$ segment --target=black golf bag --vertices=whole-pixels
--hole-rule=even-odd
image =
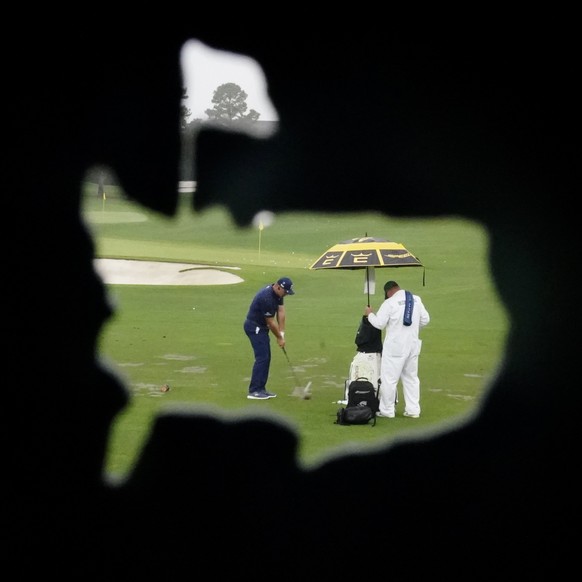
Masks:
[[[344,399],[347,404],[349,387],[352,382],[359,379],[366,379],[373,384],[377,396],[381,381],[380,369],[381,365],[382,339],[381,330],[374,327],[369,323],[367,317],[363,315],[356,334],[355,341],[358,350],[353,359],[350,365],[348,377],[345,382]]]

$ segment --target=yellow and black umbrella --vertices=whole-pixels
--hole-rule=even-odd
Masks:
[[[313,270],[324,269],[366,269],[366,274],[364,292],[368,292],[368,305],[370,292],[375,293],[375,268],[396,267],[424,267],[420,260],[409,251],[400,243],[390,241],[386,239],[366,236],[342,241],[332,246],[315,261],[309,268]]]

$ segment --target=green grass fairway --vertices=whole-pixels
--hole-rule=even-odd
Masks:
[[[106,471],[119,478],[131,470],[157,413],[178,408],[190,411],[212,410],[229,418],[260,410],[292,425],[300,438],[299,461],[310,466],[337,452],[392,442],[395,438],[443,429],[475,411],[500,362],[509,324],[492,282],[487,263],[488,239],[480,225],[455,219],[405,220],[388,218],[374,213],[350,214],[283,213],[267,228],[237,228],[224,208],[215,208],[198,215],[190,210],[190,195],[183,195],[180,213],[174,218],[167,218],[135,205],[110,190],[106,201],[96,196],[93,184],[87,185],[83,208],[84,219],[95,241],[97,257],[142,259],[237,267],[243,284],[186,286],[108,285],[108,294],[117,314],[102,329],[99,345],[100,356],[123,378],[132,399],[112,428]],[[376,310],[382,301],[382,284],[391,278],[422,297],[432,321],[422,333],[423,347],[420,363],[422,418],[402,418],[402,395],[395,419],[378,419],[376,426],[337,426],[334,421],[355,349],[354,337],[368,297],[364,292],[364,271],[336,270],[309,271],[309,267],[331,244],[366,234],[401,243],[424,263],[427,273],[423,287],[423,268],[376,269],[377,292],[369,300]],[[290,276],[295,283],[296,295],[287,298],[287,351],[293,370],[274,342],[269,389],[279,397],[264,402],[245,399],[253,359],[251,347],[241,327],[254,292],[281,276]],[[313,397],[307,401],[290,396],[298,380],[302,386],[312,381]],[[170,384],[170,392],[159,391],[162,384]]]

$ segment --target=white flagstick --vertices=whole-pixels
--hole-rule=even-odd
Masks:
[[[261,238],[264,227],[262,220],[260,220],[258,230],[259,228],[259,235],[258,254],[259,259],[260,261],[261,251]]]

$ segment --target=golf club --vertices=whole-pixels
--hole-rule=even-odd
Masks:
[[[306,387],[300,387],[298,378],[287,353],[285,347],[282,348],[288,362],[294,378],[296,384],[292,394],[294,396],[298,396],[304,399],[310,399],[311,395],[310,387],[313,382],[309,382]]]
[[[282,351],[283,351],[289,364],[289,366],[293,374],[295,380],[296,386],[299,386],[299,381],[296,374],[294,369],[291,363],[288,355],[286,351],[285,347],[282,347]]]

